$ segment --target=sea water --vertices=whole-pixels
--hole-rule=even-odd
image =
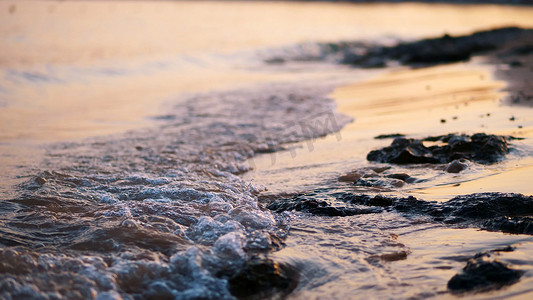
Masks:
[[[263,62],[278,54],[321,54],[316,42],[355,40],[378,44],[447,33],[459,34],[498,25],[531,25],[531,9],[519,7],[401,4],[397,5],[263,2],[95,1],[55,2],[41,1],[1,2],[0,111],[1,186],[0,217],[0,297],[8,299],[117,299],[124,298],[231,299],[227,279],[243,268],[252,255],[262,254],[297,269],[299,283],[289,298],[360,298],[448,296],[444,283],[462,267],[465,257],[500,244],[524,245],[505,258],[526,270],[531,267],[531,242],[528,236],[506,236],[496,233],[477,234],[473,229],[447,229],[416,216],[412,218],[393,213],[342,218],[327,218],[295,213],[274,214],[265,208],[260,196],[299,192],[331,186],[339,172],[365,162],[355,154],[348,163],[313,157],[304,163],[283,169],[284,163],[305,157],[302,153],[320,153],[309,140],[328,135],[337,144],[344,138],[338,133],[357,117],[339,113],[330,94],[336,87],[374,76],[376,72],[357,70],[331,63],[299,62],[277,65]],[[509,293],[527,293],[530,274]],[[269,164],[282,168],[275,177],[261,173]],[[406,260],[383,260],[396,255]]]

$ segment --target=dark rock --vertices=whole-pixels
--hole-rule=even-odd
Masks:
[[[399,211],[420,214],[425,214],[432,217],[436,221],[441,221],[448,224],[458,224],[469,225],[491,231],[499,231],[517,234],[533,234],[533,196],[526,196],[521,194],[507,193],[480,193],[476,194],[464,195],[455,197],[448,201],[441,203],[434,203],[418,200],[406,201],[404,200],[396,202],[394,208]]]
[[[373,138],[376,139],[387,139],[392,138],[405,137],[405,135],[403,134],[397,133],[393,133],[395,134],[385,134],[379,135]]]
[[[481,257],[469,260],[461,273],[457,274],[450,279],[447,285],[448,289],[455,292],[482,291],[496,289],[516,283],[522,275],[523,271],[510,268],[505,264],[496,260],[489,260],[485,257]]]
[[[393,206],[394,209],[400,212],[419,214],[429,214],[434,210],[437,205],[435,202],[431,202],[418,199],[412,196],[405,198],[399,198],[394,201]]]
[[[376,211],[372,211],[364,209],[359,209],[340,207],[326,206],[328,207],[320,207],[309,210],[308,211],[308,212],[316,215],[333,216],[346,216],[364,214],[370,213],[374,213]]]
[[[366,157],[370,161],[382,162],[400,164],[425,163],[439,163],[439,160],[433,157],[431,150],[425,147],[420,140],[401,138],[397,138],[392,142],[391,146],[378,150],[371,151]]]
[[[347,174],[339,176],[339,181],[346,182],[355,182],[362,177],[362,175],[356,172],[352,172]]]
[[[500,231],[508,233],[519,234],[524,234],[533,235],[533,217],[497,217],[487,221],[482,224],[483,229],[491,231]]]
[[[390,174],[385,176],[385,177],[390,178],[398,179],[408,183],[416,181],[411,177],[411,176],[405,173],[393,173],[395,174]]]
[[[271,203],[266,207],[269,209],[278,212],[288,211],[295,210],[299,211],[313,209],[320,207],[325,207],[329,205],[326,201],[321,201],[313,199],[300,199],[298,195],[288,200],[282,199],[284,200],[278,200]]]
[[[287,295],[295,288],[299,280],[297,272],[288,265],[276,262],[267,258],[259,258],[255,257],[248,261],[245,267],[236,275],[228,280],[230,292],[237,298],[244,299],[248,298],[259,299],[271,298],[276,295]]]
[[[387,61],[393,60],[405,65],[415,66],[426,65],[434,65],[438,64],[469,60],[472,55],[483,52],[496,49],[503,44],[523,35],[531,34],[530,30],[513,27],[504,28],[478,32],[471,35],[455,37],[446,34],[438,38],[425,39],[413,42],[403,43],[390,47],[377,46],[369,49],[363,54],[356,54],[347,49],[341,62],[355,65],[366,68],[371,67],[385,67]],[[513,53],[529,53],[529,47],[524,47],[524,49],[516,49]]]
[[[533,215],[533,196],[526,196],[521,194],[507,193],[480,193],[457,196],[445,202],[425,201],[411,196],[403,198],[379,195],[356,194],[344,192],[331,194],[336,200],[355,205],[390,207],[397,211],[405,213],[427,215],[437,221],[441,221],[451,224],[468,222],[480,224],[486,229],[516,233],[529,233],[533,231],[531,223],[533,219],[528,217]],[[314,199],[325,196],[318,193],[311,193],[307,195],[298,195],[288,199],[274,201],[266,207],[274,211],[279,212],[294,210],[324,215],[338,216],[380,212],[381,210],[346,207],[333,207],[328,201]]]
[[[367,160],[385,163],[405,164],[440,163],[448,163],[458,159],[466,159],[480,163],[487,164],[496,162],[509,152],[508,144],[505,137],[479,133],[471,136],[450,134],[445,136],[429,137],[422,140],[416,139],[396,138],[390,146],[377,150],[371,151],[367,156]],[[438,145],[427,147],[423,144],[424,141],[431,142],[440,142],[444,145]]]
[[[468,165],[466,164],[465,160],[454,160],[446,167],[445,171],[449,173],[458,173],[466,169]]]
[[[361,68],[381,68],[385,67],[388,59],[388,57],[384,55],[380,55],[380,53],[375,53],[375,51],[371,51],[372,55],[368,54],[364,54],[360,55],[356,54],[346,51],[340,63],[347,64],[356,65]]]
[[[492,231],[500,231],[508,233],[533,235],[533,196],[526,196],[521,194],[507,193],[481,193],[457,196],[445,202],[427,201],[421,200],[412,196],[401,198],[382,195],[355,194],[348,192],[333,192],[329,189],[315,191],[304,195],[298,195],[271,202],[267,208],[276,212],[291,211],[300,211],[322,216],[348,216],[373,213],[379,213],[385,211],[395,211],[406,214],[426,216],[436,222],[441,222],[445,224],[461,226],[470,226]],[[345,202],[347,206],[333,206],[331,202]],[[369,206],[363,209],[359,206]]]
[[[339,181],[346,182],[351,182],[358,186],[372,187],[388,189],[392,189],[401,187],[405,185],[405,183],[413,183],[419,181],[418,179],[411,176],[405,173],[394,173],[390,174],[386,171],[390,169],[390,165],[386,167],[368,167],[354,171],[339,177]]]
[[[267,208],[276,212],[290,211],[295,210],[310,213],[315,215],[334,216],[348,216],[381,212],[380,210],[372,209],[361,209],[353,207],[334,207],[326,201],[306,198],[307,197],[297,196],[290,199],[278,200],[273,202],[267,206]]]
[[[337,199],[347,203],[360,205],[385,207],[392,206],[403,201],[410,201],[408,200],[414,197],[404,198],[390,197],[382,195],[377,195],[373,196],[362,194],[358,194],[342,193],[337,196]]]
[[[522,45],[514,47],[510,49],[499,55],[501,57],[513,56],[520,55],[518,56],[527,55],[533,54],[533,44],[528,44],[526,45]]]
[[[367,203],[372,197],[368,195],[362,194],[342,193],[338,193],[336,196],[338,200],[348,203],[353,204],[363,205],[367,205]]]
[[[374,172],[379,174],[384,172],[392,168],[389,166],[379,166],[377,167],[371,167],[370,169],[374,171]]]
[[[405,64],[411,65],[415,64],[435,64],[460,61],[468,60],[473,54],[481,52],[495,49],[500,45],[517,37],[529,31],[514,27],[479,32],[465,36],[453,37],[446,34],[439,38],[428,39],[410,43],[401,44],[395,47],[388,48],[386,51],[390,57],[396,59]]]
[[[510,245],[509,245],[507,246],[506,246],[502,248],[499,248],[492,251],[494,252],[513,252],[515,249],[516,248]]]
[[[507,193],[480,193],[476,194],[464,195],[455,197],[450,200],[441,203],[424,201],[413,198],[404,198],[396,200],[392,206],[398,211],[413,214],[420,214],[432,217],[434,221],[441,222],[448,224],[459,224],[477,227],[491,231],[499,231],[517,234],[533,234],[533,196],[527,196],[519,194]]]
[[[360,59],[355,61],[354,63],[358,65],[359,67],[364,68],[381,68],[386,67],[387,63],[387,59],[385,57],[375,56],[365,56]]]
[[[362,178],[358,179],[355,183],[355,185],[359,186],[372,187],[393,188],[397,188],[402,187],[405,183],[404,181],[392,178],[389,179],[376,177],[377,178]]]
[[[490,257],[494,254],[498,254],[501,252],[512,252],[516,250],[516,248],[510,245],[507,245],[507,246],[500,248],[489,250],[477,253],[473,256],[473,259],[475,259],[483,257]]]
[[[440,37],[425,39],[413,42],[400,42],[394,46],[379,45],[366,42],[348,42],[305,44],[288,49],[280,53],[274,54],[264,60],[270,64],[279,64],[290,61],[329,61],[352,65],[362,68],[384,68],[392,61],[414,67],[441,64],[468,60],[476,54],[500,48],[508,42],[513,41],[518,38],[526,37],[532,34],[532,30],[513,27],[496,29],[477,32],[471,35],[459,36],[451,36],[447,34]],[[516,47],[499,54],[500,57],[519,55],[526,55],[531,53],[531,45]]]
[[[445,213],[450,213],[456,216],[473,219],[487,219],[501,217],[528,216],[533,215],[533,196],[525,196],[521,194],[509,193],[478,193],[474,194],[457,196],[446,202],[442,203],[442,207],[445,209]]]
[[[381,206],[383,207],[390,206],[393,204],[393,200],[390,198],[385,197],[378,195],[369,200],[367,203],[367,205],[372,206]]]

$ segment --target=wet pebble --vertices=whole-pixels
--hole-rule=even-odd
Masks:
[[[488,290],[497,289],[517,282],[524,272],[510,268],[508,265],[496,260],[489,260],[484,257],[474,259],[470,259],[467,264],[463,269],[461,273],[457,274],[450,279],[447,285],[448,289],[454,292],[464,292],[478,290]]]
[[[466,169],[468,165],[465,162],[465,160],[454,160],[446,167],[445,171],[449,173],[458,173]]]
[[[339,181],[346,182],[355,182],[361,178],[362,176],[361,174],[354,172],[349,173],[344,175],[341,175],[338,179]]]
[[[401,180],[407,183],[412,183],[416,181],[416,179],[405,173],[393,173],[395,174],[390,174],[385,176],[385,177],[392,178],[396,179]]]

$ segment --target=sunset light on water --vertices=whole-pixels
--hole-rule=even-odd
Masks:
[[[533,283],[533,186],[529,183],[533,172],[533,6],[523,0],[521,5],[456,3],[365,1],[44,1],[0,1],[0,299],[472,299],[531,298]]]

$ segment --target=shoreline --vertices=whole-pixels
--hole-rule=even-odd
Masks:
[[[275,163],[286,164],[292,169],[298,166],[304,167],[304,161],[321,161],[340,162],[343,158],[353,161],[361,161],[365,166],[364,158],[371,149],[387,143],[374,140],[375,136],[400,132],[409,136],[421,138],[426,136],[453,133],[468,133],[487,132],[497,134],[531,138],[531,120],[528,116],[528,108],[515,110],[515,104],[509,105],[509,97],[504,92],[510,95],[519,91],[526,96],[529,90],[519,90],[501,81],[499,73],[504,72],[510,81],[521,77],[524,72],[514,72],[518,68],[508,69],[508,64],[515,61],[517,57],[506,56],[506,64],[497,55],[528,43],[531,33],[527,33],[523,36],[489,51],[469,53],[467,57],[473,56],[473,63],[462,63],[462,53],[458,62],[428,62],[429,66],[418,63],[415,68],[403,67],[389,68],[388,72],[371,79],[339,87],[331,95],[336,100],[338,111],[351,117],[356,121],[340,132],[344,140],[340,143],[333,137],[325,138],[329,141],[312,141],[319,149],[316,155],[305,144],[297,153],[297,157],[292,153],[280,153],[282,160]],[[282,167],[270,166],[270,159],[259,160],[260,167],[271,172],[282,172]],[[482,177],[502,173],[495,167],[489,167]],[[514,141],[527,157],[528,147],[520,141]],[[531,59],[521,54],[518,58],[529,64]],[[354,144],[355,140],[368,144],[365,148]],[[475,180],[476,176],[474,172],[467,176],[467,181]],[[328,147],[333,147],[332,153],[339,153],[338,158],[328,153]],[[378,59],[383,62],[388,55],[379,54]],[[395,130],[386,130],[386,126],[395,126]],[[420,121],[427,128],[420,131]],[[524,161],[520,167],[528,166],[527,160]],[[464,38],[460,43],[471,43]],[[438,50],[430,56],[438,56]],[[506,191],[512,186],[511,180]],[[424,45],[424,41],[414,43]],[[513,161],[519,158],[515,154]],[[437,182],[439,186],[446,182]],[[417,113],[422,117],[417,120]],[[429,187],[431,183],[421,186]],[[451,185],[455,184],[451,177]]]
[[[257,183],[277,187],[259,195],[261,203],[276,213],[292,215],[294,228],[285,239],[286,247],[271,255],[281,262],[300,265],[310,264],[317,268],[332,268],[332,272],[351,274],[348,266],[331,267],[330,261],[341,260],[346,256],[355,261],[359,256],[322,247],[320,243],[337,243],[341,249],[350,244],[350,228],[375,223],[399,245],[366,259],[372,264],[386,267],[397,279],[417,275],[429,285],[420,295],[409,291],[402,292],[415,298],[439,295],[452,297],[458,293],[468,293],[473,297],[503,297],[516,294],[527,295],[530,279],[521,275],[531,270],[531,210],[533,190],[527,180],[533,169],[532,117],[530,105],[517,105],[504,96],[504,91],[511,95],[520,91],[526,96],[531,90],[511,83],[526,73],[531,78],[533,72],[514,72],[517,68],[507,69],[517,59],[529,69],[531,54],[501,57],[497,55],[510,49],[501,45],[494,50],[472,54],[474,62],[447,63],[429,67],[397,68],[373,78],[338,88],[333,94],[338,111],[356,119],[339,132],[341,139],[331,135],[321,140],[312,140],[312,148],[303,143],[295,153],[280,153],[275,164],[266,157],[258,162],[259,168],[246,176],[246,181],[255,178]],[[399,133],[415,138],[454,133],[479,133],[510,135],[526,139],[507,141],[512,150],[495,163],[483,164],[468,162],[466,168],[457,173],[445,171],[451,165],[377,163],[367,162],[365,158],[368,151],[387,146],[393,139],[375,140],[374,136]],[[358,275],[346,275],[319,287],[309,288],[311,278],[294,291],[294,297],[326,296]],[[485,273],[476,273],[475,268],[494,268],[501,282],[481,280]],[[438,276],[425,278],[424,272],[414,272],[412,267],[430,274],[435,263],[443,269]],[[512,41],[512,50],[529,44],[531,39],[527,36]],[[455,256],[459,251],[463,257],[453,262],[437,262],[441,256]],[[423,247],[428,239],[444,250],[429,252]],[[321,276],[308,273],[310,267],[302,267],[305,275],[320,281]],[[370,241],[349,247],[365,247]],[[296,185],[283,185],[287,181],[295,181]],[[381,219],[402,225],[393,226]],[[524,263],[516,264],[518,256]],[[313,262],[309,261],[304,257],[313,257]],[[503,76],[509,83],[501,82]]]

